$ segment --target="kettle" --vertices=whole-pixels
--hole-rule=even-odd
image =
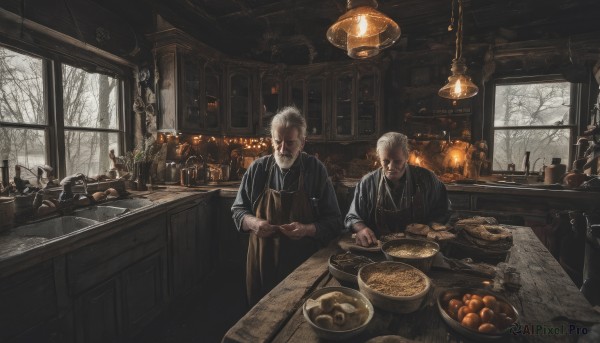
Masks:
[[[190,156],[186,161],[184,165],[181,169],[180,172],[180,184],[183,186],[189,187],[195,185],[196,178],[197,174],[196,166],[194,165],[190,166],[189,162],[196,159],[196,157],[194,156]]]

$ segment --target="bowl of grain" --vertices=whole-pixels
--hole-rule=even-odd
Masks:
[[[428,277],[420,270],[410,265],[401,262],[387,261],[382,261],[363,266],[359,271],[358,276],[358,282],[360,291],[374,306],[384,310],[396,313],[410,313],[418,310],[425,299],[431,287],[431,283]]]
[[[386,242],[381,249],[388,260],[393,261],[406,263],[415,267],[425,272],[429,271],[432,265],[434,257],[440,250],[440,246],[435,242],[419,239],[405,238],[401,238]]]

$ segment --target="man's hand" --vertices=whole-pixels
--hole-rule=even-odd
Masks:
[[[355,240],[357,245],[365,247],[368,247],[372,245],[377,244],[377,239],[374,233],[369,227],[365,226],[356,232],[356,236]]]
[[[281,233],[292,239],[296,240],[306,236],[314,236],[315,228],[314,224],[304,224],[297,222],[293,222],[289,224],[284,224],[280,226],[281,228]]]
[[[242,227],[245,231],[250,231],[258,237],[263,238],[269,237],[276,233],[276,232],[280,230],[280,226],[276,225],[271,225],[268,221],[251,216],[247,215],[244,219]]]

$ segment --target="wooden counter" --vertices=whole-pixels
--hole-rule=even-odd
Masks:
[[[515,267],[521,273],[522,287],[516,294],[503,290],[497,277],[494,283],[493,290],[507,297],[519,311],[521,324],[541,325],[547,328],[564,327],[567,332],[570,324],[589,330],[593,324],[600,323],[600,316],[585,299],[561,267],[528,227],[512,227],[514,235],[514,243],[508,264]],[[319,251],[298,268],[255,306],[235,325],[225,335],[223,342],[317,342],[318,338],[303,317],[301,308],[308,295],[316,289],[327,286],[339,286],[338,282],[329,275],[327,268],[327,261],[330,255],[340,250],[334,242],[326,248]],[[362,334],[354,338],[351,342],[362,342],[373,337],[384,335],[398,335],[419,341],[440,342],[466,340],[452,331],[442,320],[435,303],[436,296],[443,288],[458,287],[481,286],[484,279],[459,273],[433,269],[429,274],[434,284],[434,292],[429,297],[427,302],[419,311],[405,315],[393,314],[377,309],[373,320]],[[563,335],[529,335],[507,336],[505,341],[547,342],[552,341],[560,342],[577,340],[577,336]]]

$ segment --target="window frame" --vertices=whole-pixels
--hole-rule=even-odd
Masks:
[[[129,79],[119,73],[105,74],[118,80],[117,93],[117,129],[78,127],[64,126],[62,71],[63,64],[76,68],[83,69],[86,73],[94,74],[85,68],[83,68],[72,60],[62,59],[56,56],[51,58],[0,42],[0,47],[28,56],[41,59],[44,88],[44,93],[46,124],[4,122],[0,121],[0,126],[19,129],[39,129],[44,130],[46,143],[45,155],[46,163],[54,168],[53,174],[59,179],[66,177],[66,157],[65,130],[81,132],[102,132],[117,133],[119,148],[118,155],[123,155],[126,150],[127,141],[126,136],[131,126],[125,115],[125,105],[129,98]]]
[[[515,172],[504,170],[495,170],[493,161],[495,144],[494,140],[496,131],[512,130],[529,130],[552,129],[560,128],[570,130],[569,143],[568,151],[569,155],[567,165],[571,165],[574,159],[575,150],[574,145],[576,142],[581,119],[581,104],[582,84],[569,82],[562,75],[556,74],[548,75],[526,76],[516,76],[500,77],[490,82],[490,86],[491,90],[485,100],[489,104],[487,113],[489,114],[483,124],[487,127],[486,133],[488,144],[488,154],[490,161],[490,171],[494,174],[506,174]],[[496,86],[528,84],[545,82],[568,82],[570,86],[569,124],[557,126],[553,125],[527,126],[509,126],[495,127]],[[538,171],[531,170],[532,174]],[[551,162],[547,161],[548,165]]]

